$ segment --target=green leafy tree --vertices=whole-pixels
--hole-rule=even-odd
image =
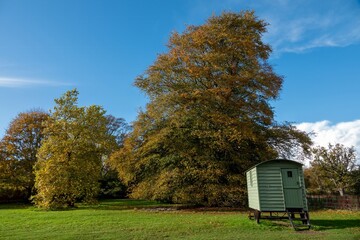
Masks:
[[[360,195],[360,167],[358,164],[357,169],[356,169],[351,172],[352,176],[352,180],[353,184],[352,189],[350,191],[351,193],[356,195]]]
[[[354,147],[348,148],[341,144],[337,144],[335,145],[329,144],[328,148],[318,146],[312,150],[313,154],[313,159],[311,165],[316,174],[318,178],[322,179],[324,187],[331,191],[337,191],[342,196],[344,195],[345,191],[351,189],[354,183],[353,179],[352,172],[356,170],[356,152]]]
[[[126,135],[127,135],[131,128],[130,127],[123,118],[117,118],[111,115],[106,116],[108,122],[107,124],[108,134],[114,136],[115,139],[114,146],[110,148],[108,154],[103,158],[103,162],[102,171],[100,182],[100,198],[122,198],[126,197],[127,189],[124,183],[119,179],[116,171],[109,166],[108,159],[109,154],[123,146],[124,139]]]
[[[108,115],[106,116],[107,120],[107,131],[108,135],[111,135],[115,137],[117,146],[119,147],[123,146],[123,143],[126,136],[127,135],[131,128],[126,122],[125,119],[121,118],[118,118],[111,115]]]
[[[181,34],[174,32],[170,39],[167,53],[160,54],[154,64],[147,69],[146,73],[136,79],[135,84],[149,96],[150,102],[134,123],[132,132],[125,140],[123,148],[112,156],[111,163],[118,171],[120,176],[131,188],[131,197],[147,198],[173,202],[192,203],[208,205],[243,205],[246,197],[244,172],[251,166],[261,161],[277,157],[295,148],[307,151],[311,142],[306,134],[297,130],[289,124],[277,124],[273,119],[273,111],[269,101],[277,99],[282,83],[282,77],[276,74],[267,62],[271,49],[269,45],[263,43],[261,38],[266,29],[266,23],[255,16],[253,12],[224,13],[220,16],[213,16],[202,26],[190,26]]]
[[[333,193],[333,188],[329,187],[331,184],[331,180],[319,174],[320,171],[319,166],[314,165],[316,166],[311,166],[304,169],[304,177],[307,194],[312,195],[320,195],[325,194],[329,195]]]
[[[38,153],[38,159],[35,168],[37,193],[34,197],[35,204],[41,207],[48,208],[54,208],[73,207],[76,201],[90,202],[95,200],[99,191],[99,184],[103,159],[109,151],[114,145],[115,139],[113,135],[108,134],[108,121],[102,107],[94,105],[87,107],[77,107],[78,93],[77,89],[67,92],[61,97],[55,100],[56,105],[46,125],[45,131],[46,137],[42,144]]]
[[[10,190],[18,192],[23,198],[28,199],[33,192],[34,183],[35,177],[33,171],[33,167],[36,161],[36,156],[42,140],[44,137],[43,128],[43,124],[48,118],[48,114],[39,110],[34,110],[25,112],[18,114],[14,120],[10,124],[3,138],[0,142],[0,155],[2,156],[0,159],[0,180],[1,178],[0,187],[2,189],[8,189],[7,193],[8,197],[11,197]]]

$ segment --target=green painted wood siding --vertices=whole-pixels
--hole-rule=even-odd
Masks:
[[[249,207],[253,209],[259,209],[260,205],[259,204],[259,197],[258,184],[256,168],[254,168],[247,172],[246,173],[247,181],[248,197]]]
[[[292,161],[284,160],[272,160],[270,161],[264,162],[257,165],[250,169],[246,172],[248,189],[248,194],[249,206],[250,208],[262,211],[286,211],[286,203],[284,195],[284,189],[283,182],[282,173],[281,169],[298,169],[299,180],[301,187],[301,198],[302,204],[304,209],[307,210],[307,204],[304,181],[304,177],[302,168],[301,164]]]
[[[308,207],[306,195],[306,188],[304,179],[304,175],[302,167],[301,166],[299,173],[302,189],[303,197],[303,207],[305,211],[308,211]]]
[[[296,166],[296,168],[292,167],[294,168],[281,168],[283,186],[284,190],[285,206],[288,208],[304,208],[303,204],[304,204],[302,196],[303,196],[302,187],[301,180],[300,182],[299,170]]]
[[[278,167],[274,166],[268,167],[270,166],[264,167],[257,167],[258,173],[259,189],[260,207],[260,211],[285,211],[285,205],[283,193],[283,189],[281,177],[281,173]]]

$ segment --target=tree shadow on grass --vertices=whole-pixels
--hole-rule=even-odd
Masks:
[[[127,199],[109,199],[107,200],[103,200],[98,203],[99,204],[88,205],[84,205],[80,204],[79,209],[84,209],[105,210],[129,210],[136,209],[134,210],[149,209],[172,208],[173,208],[177,205],[171,204],[161,203],[154,201],[141,200]]]
[[[338,219],[335,220],[331,219],[323,220],[319,219],[320,220],[311,220],[311,225],[317,230],[321,230],[340,229],[351,228],[360,227],[360,219],[346,219],[342,220]]]
[[[108,199],[106,200],[102,200],[97,203],[90,204],[78,203],[74,207],[66,208],[50,209],[50,211],[63,211],[84,210],[88,209],[97,210],[127,210],[137,209],[139,210],[144,209],[148,209],[171,208],[177,205],[159,203],[155,201],[138,200],[128,199]],[[28,209],[30,208],[39,211],[49,211],[49,209],[45,209],[39,208],[30,203],[22,203],[19,202],[15,203],[0,203],[0,210],[11,209]]]
[[[0,206],[0,210],[7,209],[23,209],[28,208],[34,205],[30,204],[31,203],[1,203]]]

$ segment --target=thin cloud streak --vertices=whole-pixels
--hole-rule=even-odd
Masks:
[[[324,1],[304,0],[299,1],[285,0],[259,0],[255,1],[239,0],[224,0],[222,1],[210,1],[208,5],[204,6],[202,1],[198,1],[194,8],[193,16],[197,16],[201,14],[207,15],[211,14],[214,8],[220,9],[218,13],[225,10],[254,10],[257,16],[269,23],[268,32],[264,34],[264,40],[271,45],[275,56],[285,53],[303,53],[315,48],[328,47],[345,47],[351,45],[360,43],[360,2],[356,0],[349,0],[345,1],[341,0]]]
[[[20,88],[25,87],[44,86],[52,87],[65,86],[70,86],[74,84],[70,83],[51,81],[37,80],[31,79],[17,78],[5,77],[0,77],[0,87],[5,88]]]
[[[275,2],[271,2],[265,1],[268,6],[269,11],[264,10],[265,16],[270,16],[264,20],[269,21],[270,25],[268,29],[268,33],[264,36],[265,40],[271,44],[274,50],[275,54],[279,54],[288,52],[295,53],[302,53],[314,48],[327,47],[345,47],[354,44],[360,43],[360,9],[360,5],[356,0],[342,1],[338,1],[326,1],[322,2],[312,1],[299,1],[293,4],[279,4]]]

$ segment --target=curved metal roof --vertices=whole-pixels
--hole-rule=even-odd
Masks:
[[[280,161],[284,161],[294,163],[302,166],[303,164],[299,162],[293,160],[283,159],[274,159],[270,160],[264,161],[253,166],[246,171],[246,172],[260,165],[271,162]]]

